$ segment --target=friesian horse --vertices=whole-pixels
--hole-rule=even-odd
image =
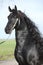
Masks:
[[[43,64],[43,38],[42,38],[38,29],[34,23],[32,22],[34,21],[29,20],[31,19],[27,17],[24,13],[19,10],[17,10],[17,7],[16,4],[14,9],[11,9],[9,5],[9,10],[11,12],[9,16],[8,17],[8,22],[5,28],[6,35],[7,34],[11,34],[12,30],[16,29],[15,30],[16,42],[16,46],[15,50],[14,55],[16,59],[19,64],[20,65],[39,65]]]

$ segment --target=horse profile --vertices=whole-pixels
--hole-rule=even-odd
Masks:
[[[8,17],[8,22],[5,28],[6,35],[7,34],[11,34],[12,30],[16,29],[15,30],[16,40],[16,44],[15,53],[14,54],[16,59],[19,64],[20,65],[39,65],[43,64],[43,38],[42,38],[38,29],[35,25],[30,19],[30,18],[27,17],[24,13],[19,10],[17,10],[16,4],[14,9],[11,9],[9,5],[9,10],[11,12],[9,16]]]

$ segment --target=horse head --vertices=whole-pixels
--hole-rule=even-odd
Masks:
[[[10,12],[10,15],[8,17],[8,22],[5,28],[5,32],[8,34],[10,34],[15,27],[16,29],[16,26],[20,24],[20,19],[18,15],[18,11],[16,6],[16,4],[14,9],[9,8],[11,7],[10,6],[8,7]]]

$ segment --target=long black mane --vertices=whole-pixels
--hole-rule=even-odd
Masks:
[[[40,32],[38,28],[33,21],[29,18],[23,13],[20,11],[19,10],[20,18],[26,22],[27,26],[28,29],[32,38],[36,41],[38,42],[36,43],[40,42],[41,38],[41,36]]]

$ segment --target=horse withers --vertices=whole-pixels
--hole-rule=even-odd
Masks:
[[[16,59],[19,64],[19,65],[41,65],[43,63],[41,62],[41,58],[40,58],[43,52],[42,53],[40,52],[41,36],[40,36],[40,33],[37,27],[35,25],[24,13],[19,10],[17,10],[17,8],[15,4],[15,9],[12,9],[9,7],[9,10],[11,12],[10,15],[8,16],[8,22],[5,28],[5,32],[6,32],[6,34],[11,34],[12,31],[13,30],[15,29],[15,36],[16,36],[16,48],[15,48],[14,56],[15,56]],[[43,58],[42,61],[43,61]],[[40,54],[41,53],[41,54]]]

